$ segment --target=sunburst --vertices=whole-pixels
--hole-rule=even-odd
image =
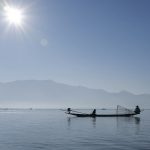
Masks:
[[[24,16],[23,15],[23,11],[19,8],[14,7],[10,6],[5,6],[4,9],[4,15],[7,22],[8,20],[8,23],[16,26],[21,26],[23,23]]]

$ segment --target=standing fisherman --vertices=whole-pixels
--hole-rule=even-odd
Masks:
[[[68,108],[67,111],[69,115],[71,111],[71,108]]]
[[[93,116],[91,117],[95,117],[96,115],[96,109],[94,109],[91,115]]]
[[[138,105],[137,105],[134,111],[136,115],[137,114],[140,114],[141,111]]]

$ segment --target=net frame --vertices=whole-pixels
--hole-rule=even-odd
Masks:
[[[119,105],[117,105],[116,114],[133,114],[135,112],[132,110]]]

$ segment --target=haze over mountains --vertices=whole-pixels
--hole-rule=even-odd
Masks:
[[[135,105],[139,105],[143,108],[150,108],[150,94],[145,94],[137,95],[124,91],[117,93],[111,93],[101,89],[90,89],[85,87],[79,86],[73,86],[55,82],[50,80],[19,80],[21,81],[16,81],[5,83],[0,83],[0,107],[3,108],[1,107],[26,108],[30,107],[37,108],[65,108],[69,107],[76,108],[102,108],[106,107],[111,108],[115,108],[117,104],[122,105],[131,108],[135,107]]]

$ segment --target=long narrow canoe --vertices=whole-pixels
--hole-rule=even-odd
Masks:
[[[87,114],[73,113],[67,113],[67,114],[79,117],[128,117],[136,115],[135,113],[131,114],[97,114],[93,115],[91,114]]]
[[[136,106],[135,110],[134,111],[123,107],[118,105],[117,106],[117,113],[109,114],[96,114],[96,109],[94,109],[92,113],[88,114],[89,113],[84,113],[73,110],[70,108],[66,109],[68,110],[62,110],[66,112],[64,113],[68,113],[67,114],[79,117],[128,117],[133,116],[139,114],[140,114],[141,110],[140,110],[139,106]],[[118,110],[124,110],[124,113],[119,113]]]

